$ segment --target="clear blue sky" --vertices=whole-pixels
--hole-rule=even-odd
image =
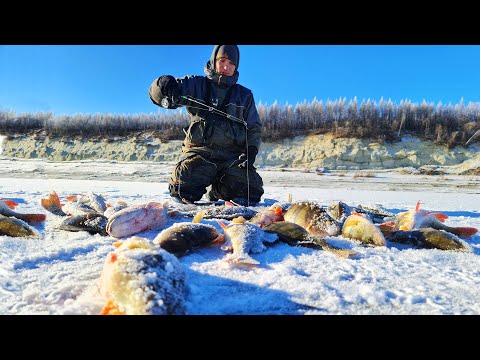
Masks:
[[[264,45],[239,45],[241,53],[239,83],[253,90],[256,103],[260,102],[270,105],[276,100],[283,105],[287,103],[294,105],[305,100],[309,102],[315,98],[326,101],[345,97],[349,100],[356,96],[359,102],[363,99],[379,100],[382,96],[398,103],[403,99],[409,99],[414,102],[457,103],[463,97],[466,102],[480,102],[480,45]],[[0,45],[0,111],[13,110],[17,112],[52,112],[56,115],[80,113],[84,114],[105,113],[119,114],[156,113],[158,108],[148,98],[148,89],[153,79],[164,74],[170,74],[176,77],[187,75],[204,75],[203,68],[211,53],[213,45]]]

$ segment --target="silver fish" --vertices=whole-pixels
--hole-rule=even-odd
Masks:
[[[158,230],[163,228],[166,224],[168,220],[167,207],[167,203],[164,204],[156,202],[150,202],[146,204],[134,205],[125,208],[113,214],[108,220],[106,230],[108,234],[114,237],[119,238],[130,236],[147,230]]]
[[[272,243],[278,240],[278,236],[276,234],[268,233],[261,229],[258,225],[246,222],[244,218],[236,218],[228,226],[219,221],[218,223],[224,231],[225,243],[221,248],[224,250],[233,250],[232,254],[227,255],[226,260],[234,264],[246,265],[247,266],[257,265],[260,263],[251,257],[248,253],[259,253],[266,249],[264,242]]]

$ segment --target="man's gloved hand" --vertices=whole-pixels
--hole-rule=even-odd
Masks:
[[[247,159],[247,155],[246,153],[242,153],[239,157],[239,159],[238,159],[240,162],[238,166],[240,168],[250,169],[254,169],[253,165],[255,161],[258,150],[255,146],[249,146],[248,149],[248,161]]]
[[[172,100],[175,104],[178,103],[180,94],[179,86],[176,80],[173,76],[169,75],[163,75],[165,76],[161,76],[158,80],[158,85],[163,96],[165,96]]]

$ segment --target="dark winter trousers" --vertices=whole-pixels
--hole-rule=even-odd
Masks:
[[[254,168],[248,170],[248,183],[247,180],[247,169],[237,167],[239,163],[238,159],[225,161],[226,160],[211,159],[209,156],[197,154],[189,154],[177,163],[172,173],[169,184],[170,196],[182,198],[192,202],[200,200],[205,193],[208,186],[212,185],[209,195],[210,200],[222,199],[225,200],[234,200],[240,198],[247,199],[249,192],[251,202],[259,202],[264,192],[262,179]]]

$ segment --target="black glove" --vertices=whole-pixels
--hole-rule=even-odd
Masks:
[[[158,80],[158,85],[163,96],[174,102],[175,104],[178,103],[180,94],[179,86],[176,80],[173,76],[169,75],[163,75],[165,76],[161,76]]]
[[[254,169],[253,165],[255,161],[258,150],[255,146],[249,146],[248,149],[248,161],[247,159],[247,155],[246,153],[242,153],[239,157],[238,159],[240,162],[238,166],[240,168],[250,169]]]

